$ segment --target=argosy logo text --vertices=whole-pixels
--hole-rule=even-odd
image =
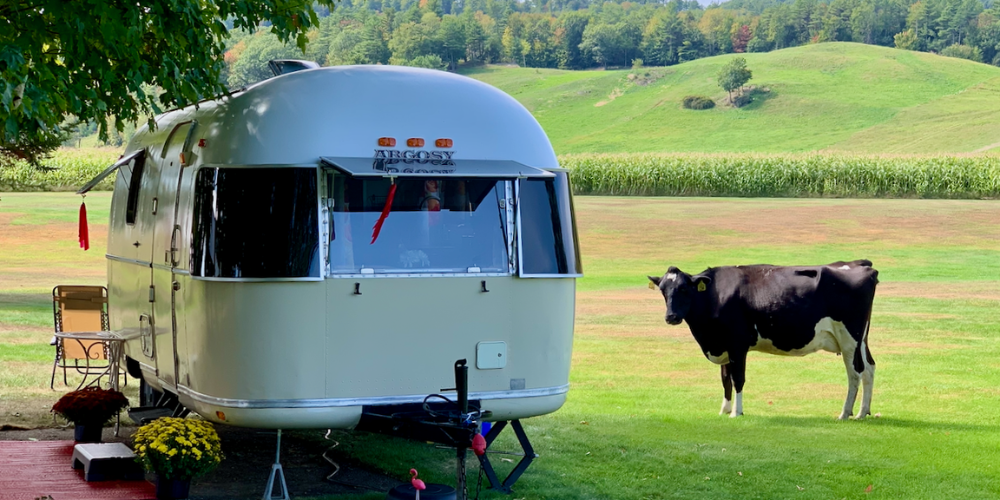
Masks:
[[[404,164],[409,165],[422,165],[454,167],[456,163],[451,159],[455,151],[392,150],[388,149],[375,149],[373,169],[393,173],[453,173],[456,169],[437,169],[413,167],[397,167],[392,165]]]

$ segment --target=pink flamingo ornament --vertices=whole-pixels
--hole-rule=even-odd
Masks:
[[[411,479],[411,484],[416,490],[415,500],[420,500],[420,491],[426,489],[425,483],[421,480],[417,478],[418,472],[416,469],[410,469]]]

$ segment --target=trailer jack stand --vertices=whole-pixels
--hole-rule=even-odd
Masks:
[[[482,455],[478,456],[481,468],[490,482],[490,489],[508,494],[512,493],[512,486],[525,471],[534,459],[538,457],[528,439],[519,420],[509,421],[523,450],[523,457],[505,479],[501,483],[488,457],[491,452],[489,447],[507,425],[508,421],[495,422],[485,437],[487,445],[487,451]]]
[[[277,444],[276,459],[272,467],[263,497],[263,500],[290,500],[287,485],[283,473],[282,467],[280,463],[280,450],[282,429],[277,429]],[[276,494],[274,491],[275,487],[276,477],[278,481]]]

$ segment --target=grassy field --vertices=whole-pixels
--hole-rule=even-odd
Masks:
[[[466,74],[491,84],[514,96],[534,114],[551,138],[558,154],[613,152],[780,152],[835,151],[861,153],[952,153],[986,151],[1000,146],[1000,100],[995,99],[1000,87],[1000,68],[937,55],[852,43],[822,43],[766,53],[743,54],[755,78],[749,83],[769,92],[760,93],[756,102],[737,110],[724,105],[705,111],[682,110],[680,100],[688,94],[708,95],[720,103],[725,94],[716,84],[715,76],[722,65],[735,55],[706,58],[666,68],[643,68],[637,71],[566,71],[525,68],[489,67],[467,70]]]
[[[614,198],[581,196],[575,199],[586,277],[579,281],[572,386],[567,404],[557,413],[525,421],[526,429],[540,456],[517,484],[514,497],[484,493],[483,498],[565,499],[654,499],[677,498],[736,499],[882,499],[997,498],[1000,494],[1000,434],[996,429],[1000,388],[1000,226],[997,201]],[[749,358],[743,419],[717,416],[721,392],[717,367],[706,361],[685,327],[664,324],[662,298],[646,288],[646,274],[662,274],[670,264],[692,273],[710,266],[742,263],[807,264],[859,258],[873,259],[881,278],[871,328],[871,350],[878,364],[873,409],[879,416],[863,421],[835,421],[846,391],[843,361],[829,353],[793,359],[752,353]],[[75,217],[80,198],[65,194],[0,194],[0,423],[43,424],[54,396],[47,388],[51,359],[49,290],[55,283],[100,282],[104,275],[103,242],[108,199],[105,194],[87,197],[94,245],[88,253],[76,248]],[[340,453],[398,474],[416,464],[429,481],[453,483],[451,453],[432,446],[367,435],[338,434]],[[498,470],[513,467],[496,458]],[[384,494],[368,494],[366,500],[384,499]],[[508,438],[498,448],[512,447]]]

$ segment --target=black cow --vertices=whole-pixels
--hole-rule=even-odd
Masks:
[[[721,414],[730,413],[731,418],[742,415],[742,393],[745,380],[745,364],[748,351],[753,350],[775,354],[801,356],[821,350],[842,354],[847,371],[848,393],[840,419],[851,417],[860,381],[863,381],[864,392],[858,418],[869,416],[875,365],[868,347],[868,329],[878,273],[867,259],[812,267],[784,267],[765,265],[712,267],[694,277],[672,266],[662,278],[648,277],[658,287],[666,301],[666,322],[675,326],[685,320],[708,360],[720,365],[724,391]],[[736,388],[736,405],[732,405],[732,387]]]

